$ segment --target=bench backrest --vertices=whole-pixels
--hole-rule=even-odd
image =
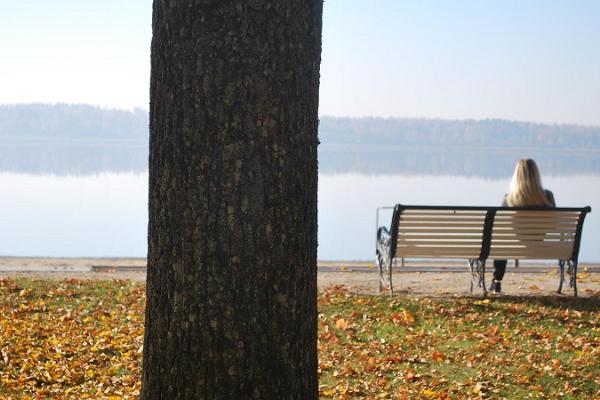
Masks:
[[[404,258],[425,258],[429,257],[442,258],[476,259],[480,256],[483,240],[483,233],[487,209],[462,210],[451,208],[426,209],[409,207],[400,210],[396,207],[394,215],[398,212],[395,231],[396,237],[394,243],[394,236],[392,232],[392,242],[396,248],[396,256]]]
[[[520,207],[516,208],[498,207],[416,206],[397,205],[394,210],[391,229],[391,257],[412,258],[483,259],[546,259],[577,260],[582,227],[586,213],[591,211],[591,207],[542,209],[538,207]]]
[[[584,211],[532,210],[523,211],[503,210],[497,210],[495,216],[492,232],[489,258],[497,259],[515,258],[520,259],[556,259],[567,260],[572,258],[573,251],[577,241],[579,231],[578,227]]]

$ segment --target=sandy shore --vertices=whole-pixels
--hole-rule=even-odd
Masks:
[[[75,278],[82,279],[124,279],[144,282],[146,260],[142,258],[42,258],[0,257],[0,277],[9,277],[24,276],[57,279]],[[463,264],[451,263],[447,265],[439,264],[411,263],[406,269],[394,273],[394,286],[397,294],[407,296],[470,296],[470,276]],[[352,291],[363,294],[378,294],[378,275],[372,264],[367,262],[319,262],[318,283],[320,290],[332,285],[345,285]],[[547,265],[521,266],[518,270],[510,266],[503,282],[503,292],[507,295],[524,296],[546,296],[555,295],[559,280],[558,273],[554,267]],[[580,267],[578,277],[579,296],[584,297],[600,297],[600,265],[583,263]],[[566,284],[563,290],[564,295],[571,295],[572,291]],[[473,294],[480,295],[480,289],[476,289]],[[491,279],[491,274],[487,274],[486,278]],[[434,272],[416,272],[421,270]]]
[[[0,267],[15,266],[32,267],[36,266],[45,267],[52,267],[56,266],[61,267],[73,267],[84,266],[91,267],[95,265],[112,265],[116,266],[125,265],[132,265],[142,267],[146,265],[146,258],[61,258],[39,257],[0,257]]]

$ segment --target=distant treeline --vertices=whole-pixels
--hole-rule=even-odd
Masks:
[[[486,120],[462,120],[383,118],[355,118],[321,117],[319,131],[321,143],[328,144],[401,145],[500,147],[530,147],[582,149],[600,148],[600,127],[572,125],[548,125],[492,119]],[[130,111],[101,108],[89,105],[45,104],[23,104],[19,105],[0,105],[0,137],[51,139],[129,139],[148,140],[148,113],[141,109]]]
[[[587,127],[572,125],[544,125],[500,120],[458,121],[425,119],[341,118],[323,117],[320,124],[319,173],[402,174],[446,174],[466,176],[503,177],[511,174],[514,164],[519,158],[530,157],[537,160],[544,174],[562,175],[567,174],[600,173],[600,127]],[[87,105],[53,105],[32,104],[24,105],[0,106],[0,171],[40,174],[91,174],[108,171],[117,172],[147,172],[148,148],[148,113],[140,109],[132,111],[109,110]]]
[[[47,139],[131,139],[148,140],[148,112],[139,108],[132,111],[102,108],[84,104],[71,105],[67,104],[20,104],[16,105],[0,105],[0,138]]]
[[[321,143],[344,144],[401,145],[500,147],[533,147],[581,149],[593,147],[600,149],[600,127],[594,127],[574,125],[552,125],[510,121],[497,119],[477,120],[408,119],[404,118],[350,118],[322,117],[320,123]]]

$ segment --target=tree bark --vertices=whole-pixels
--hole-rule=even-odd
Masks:
[[[316,297],[318,95],[321,46],[322,0],[154,0],[151,66],[148,267],[142,399],[316,399],[318,395],[317,368],[317,320]]]

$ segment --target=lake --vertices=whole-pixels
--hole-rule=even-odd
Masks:
[[[95,257],[146,256],[147,220],[147,186],[148,176],[138,151],[134,151],[135,169],[127,165],[112,168],[110,157],[100,157],[101,162],[90,162],[88,157],[84,168],[74,158],[73,165],[52,158],[55,168],[46,166],[37,156],[21,157],[12,153],[11,164],[0,165],[0,227],[0,255],[12,256]],[[443,205],[499,205],[507,189],[515,160],[521,158],[515,152],[470,158],[466,152],[446,156],[438,149],[434,155],[429,154],[429,164],[422,150],[380,152],[377,148],[366,154],[324,147],[320,152],[319,201],[319,260],[372,260],[374,251],[376,207],[391,206],[397,203]],[[599,154],[591,153],[582,155],[583,164],[578,170],[567,156],[537,153],[545,187],[553,191],[558,205],[576,207],[590,205],[593,210],[585,221],[580,258],[583,262],[600,261],[600,189]],[[389,224],[391,211],[382,214],[382,223]],[[28,169],[24,159],[36,164]],[[61,148],[61,154],[74,154]],[[336,160],[344,154],[343,161]]]

